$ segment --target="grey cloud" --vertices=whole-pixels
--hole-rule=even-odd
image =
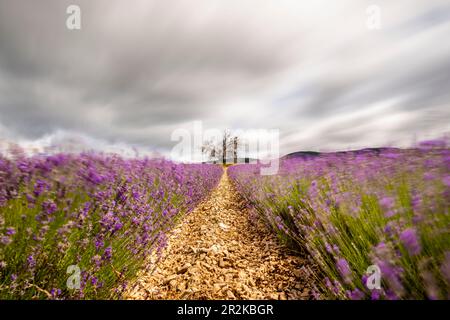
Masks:
[[[450,53],[450,46],[445,44],[440,46],[448,55],[436,61],[431,57],[416,68],[410,67],[417,55],[428,55],[425,47],[423,52],[409,52],[410,56],[404,56],[400,66],[395,63],[388,63],[383,69],[365,71],[345,78],[345,71],[341,72],[342,78],[330,82],[325,78],[315,80],[315,87],[312,101],[298,109],[298,114],[309,116],[313,118],[342,111],[349,107],[362,106],[398,97],[407,96],[403,104],[397,107],[411,110],[448,104],[450,100],[450,64],[448,60]],[[344,66],[350,71],[353,66]],[[353,68],[357,70],[359,66],[355,64]]]
[[[275,72],[283,66],[282,55],[269,50],[272,44],[259,41],[260,37],[246,29],[236,30],[232,24],[213,21],[194,33],[189,29],[190,17],[184,17],[185,6],[165,5],[160,1],[154,3],[140,29],[135,32],[126,32],[134,19],[125,13],[121,16],[124,20],[110,28],[103,18],[108,15],[108,9],[117,4],[106,1],[81,1],[84,29],[79,32],[69,32],[64,28],[65,8],[71,1],[44,1],[37,3],[6,1],[2,5],[0,40],[2,47],[0,57],[0,67],[8,82],[2,89],[4,96],[2,103],[2,122],[13,130],[31,138],[59,128],[76,129],[98,134],[83,117],[88,118],[92,105],[107,105],[113,126],[100,135],[107,138],[123,133],[121,127],[143,128],[162,123],[172,123],[208,116],[208,103],[227,95],[238,94],[249,82],[260,81],[258,77]],[[56,105],[52,95],[62,91],[70,92],[70,97],[60,99]],[[122,31],[121,22],[127,24]]]

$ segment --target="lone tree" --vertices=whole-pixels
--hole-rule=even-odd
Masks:
[[[212,159],[214,159],[213,162],[215,164],[217,163],[216,156],[216,151],[215,147],[213,147],[210,154]]]
[[[238,160],[238,150],[239,138],[236,136],[234,136],[233,139],[233,155],[234,163],[236,164]]]

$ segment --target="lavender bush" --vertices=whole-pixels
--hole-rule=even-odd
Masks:
[[[214,165],[178,164],[162,160],[129,160],[116,156],[89,154],[74,155],[58,154],[59,155],[28,157],[17,155],[14,160],[0,156],[0,299],[36,299],[49,298],[90,299],[119,298],[128,283],[145,264],[147,255],[160,251],[165,245],[167,232],[180,216],[194,208],[217,184],[222,174],[222,168]],[[67,268],[75,264],[80,270],[80,289],[67,288]]]
[[[317,288],[317,296],[323,298],[354,299],[450,299],[450,149],[445,141],[424,142],[419,148],[403,150],[389,148],[356,152],[325,154],[308,159],[297,158],[283,161],[279,174],[272,176],[259,176],[259,165],[237,165],[229,169],[229,175],[239,191],[260,214],[280,237],[295,249],[308,251],[322,272],[319,280],[322,286]],[[375,264],[381,271],[381,289],[368,290],[366,269]]]

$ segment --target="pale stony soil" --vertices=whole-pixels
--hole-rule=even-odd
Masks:
[[[225,172],[218,187],[205,202],[200,205],[192,212],[184,217],[182,222],[173,230],[161,259],[155,263],[156,257],[151,257],[149,263],[156,267],[140,273],[136,282],[130,286],[125,298],[132,299],[310,299],[313,280],[309,275],[308,262],[302,258],[290,255],[286,248],[280,245],[274,235],[257,218],[252,218],[240,197],[234,189]]]

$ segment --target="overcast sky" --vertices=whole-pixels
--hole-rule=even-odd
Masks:
[[[325,1],[243,0],[140,0],[126,1],[0,0],[0,140],[38,146],[78,139],[98,148],[125,148],[131,145],[141,150],[158,150],[165,153],[172,148],[171,133],[178,128],[188,128],[191,121],[202,120],[204,128],[257,129],[280,129],[282,154],[302,150],[332,150],[385,145],[409,146],[415,139],[429,139],[450,132],[450,5],[446,0]],[[81,7],[82,30],[71,31],[66,28],[66,7],[74,3]],[[367,29],[367,6],[377,4],[381,10],[381,30]]]

